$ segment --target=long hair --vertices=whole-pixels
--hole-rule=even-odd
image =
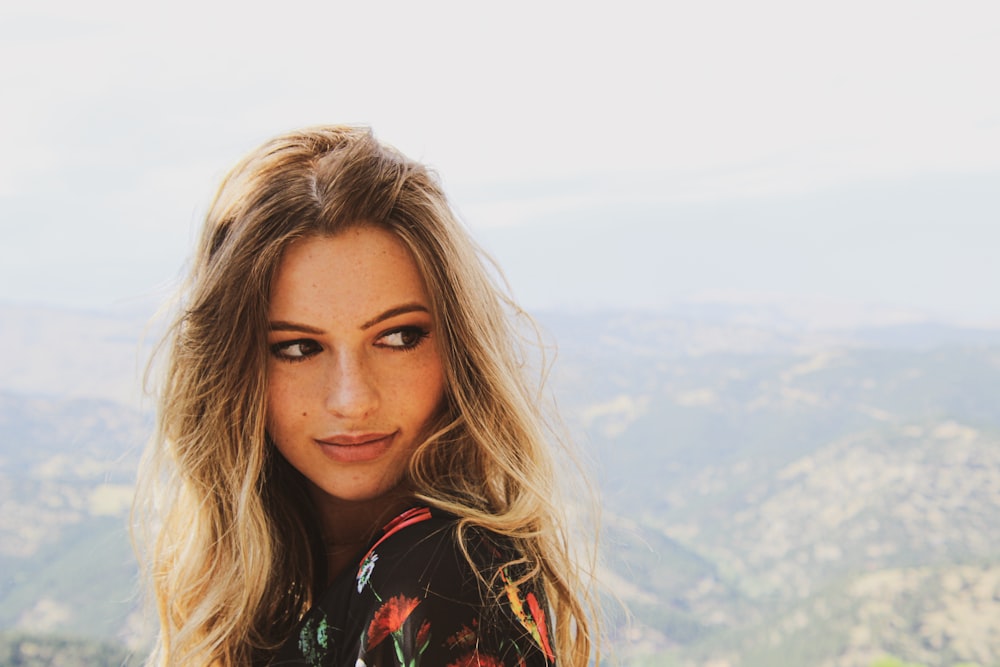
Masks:
[[[556,650],[561,665],[584,666],[592,654],[593,606],[583,568],[573,549],[565,511],[554,478],[554,435],[541,408],[540,387],[529,381],[516,318],[523,315],[496,285],[479,251],[455,217],[436,178],[427,169],[377,141],[368,129],[337,126],[310,129],[275,138],[248,156],[224,179],[208,215],[178,310],[163,346],[168,355],[162,380],[157,430],[143,467],[136,504],[136,522],[161,625],[151,662],[164,665],[214,664],[226,667],[248,664],[252,650],[277,646],[287,637],[317,594],[324,565],[316,536],[318,520],[294,469],[276,452],[266,433],[267,314],[272,285],[284,250],[297,239],[337,233],[355,224],[375,225],[391,232],[409,249],[426,284],[446,378],[445,404],[411,459],[406,480],[418,500],[459,516],[459,541],[471,525],[509,536],[531,575],[542,583],[554,618]]]

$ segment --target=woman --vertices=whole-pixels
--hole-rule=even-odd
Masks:
[[[278,137],[250,155],[227,176],[211,208],[170,337],[156,437],[140,487],[145,526],[156,526],[146,554],[161,624],[152,662],[167,665],[547,665],[585,665],[590,657],[589,595],[570,551],[563,505],[556,500],[552,456],[536,393],[527,385],[513,327],[472,242],[457,223],[436,180],[426,169],[380,143],[366,129],[322,127]]]

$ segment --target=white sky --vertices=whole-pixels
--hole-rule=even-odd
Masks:
[[[908,288],[891,264],[862,261],[863,285],[816,273],[815,261],[779,267],[772,280],[753,283],[753,261],[732,272],[731,284],[689,285],[635,299],[646,304],[711,289],[817,290],[838,298],[864,298],[863,284],[901,284],[876,295],[882,301],[939,312],[961,301],[955,315],[990,320],[1000,303],[980,282],[1000,277],[985,249],[1000,249],[997,197],[987,183],[1000,173],[1000,3],[954,1],[595,3],[352,2],[227,3],[177,1],[161,7],[132,2],[41,2],[29,6],[0,5],[0,222],[3,226],[0,300],[35,301],[93,307],[145,299],[176,275],[186,256],[200,216],[220,177],[239,156],[274,133],[317,122],[369,123],[383,139],[437,167],[469,225],[490,239],[525,302],[559,304],[561,285],[508,249],[534,234],[567,236],[547,223],[582,218],[613,236],[620,223],[612,212],[642,208],[663,239],[691,237],[677,211],[700,205],[723,242],[739,225],[756,225],[769,210],[804,211],[796,238],[822,238],[844,220],[814,215],[818,206],[855,219],[860,209],[835,194],[887,186],[883,215],[853,234],[839,236],[832,253],[891,245],[908,229],[896,218],[912,214],[911,194],[947,183],[940,197],[971,190],[958,221],[943,215],[922,223],[931,233],[903,269],[919,272],[923,259],[955,266],[933,290]],[[590,234],[594,247],[550,244],[573,267],[600,250],[601,231]],[[743,256],[784,256],[820,251],[789,243],[756,248],[751,234]],[[609,295],[633,291],[628,274],[599,276]],[[644,280],[675,285],[679,274],[653,272]],[[758,217],[741,219],[739,201],[750,201]],[[711,237],[691,246],[691,252],[707,252]],[[958,239],[949,231],[956,222],[965,225]],[[581,299],[566,286],[565,302]]]

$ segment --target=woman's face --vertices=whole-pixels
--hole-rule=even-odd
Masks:
[[[317,501],[375,501],[397,487],[429,420],[440,407],[444,391],[444,375],[426,289],[410,252],[389,231],[362,225],[331,236],[310,237],[294,242],[283,255],[271,296],[269,313],[268,432],[283,456],[310,481]]]

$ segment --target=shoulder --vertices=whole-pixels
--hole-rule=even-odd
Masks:
[[[525,578],[522,560],[510,539],[479,527],[470,527],[459,533],[459,518],[429,510],[419,521],[413,521],[401,529],[387,531],[364,558],[358,570],[356,594],[369,602],[363,652],[373,658],[380,645],[392,645],[393,652],[422,657],[431,664],[462,664],[463,657],[473,656],[484,664],[510,664],[545,665],[551,657],[546,607],[542,593],[532,580]]]
[[[424,508],[405,513],[395,520],[361,560],[356,581],[359,594],[368,587],[380,598],[380,589],[404,592],[425,597],[450,593],[455,601],[482,603],[486,601],[491,582],[501,575],[504,567],[519,559],[516,550],[507,538],[478,527],[460,528],[460,520],[455,516]]]
[[[405,665],[512,667],[542,667],[553,664],[546,604],[540,588],[530,579],[526,579],[520,557],[511,540],[485,529],[472,527],[459,534],[459,518],[421,507],[405,512],[388,524],[354,569],[343,573],[303,618],[295,634],[264,662],[270,665],[362,665],[387,667]]]

